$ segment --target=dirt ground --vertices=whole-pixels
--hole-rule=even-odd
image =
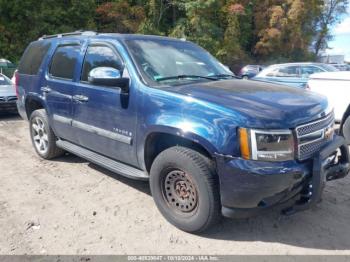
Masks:
[[[0,115],[0,254],[214,254],[350,254],[350,178],[328,183],[321,203],[314,209],[288,217],[283,217],[275,210],[259,217],[246,220],[224,220],[208,233],[199,236],[182,232],[166,222],[154,205],[147,182],[133,181],[114,174],[73,155],[68,155],[53,161],[42,161],[35,153],[30,143],[27,123],[16,116]]]

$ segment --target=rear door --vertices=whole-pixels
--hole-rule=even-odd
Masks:
[[[73,92],[77,85],[76,80],[76,76],[79,75],[79,68],[78,63],[81,50],[82,47],[80,42],[77,41],[61,42],[55,50],[52,56],[45,82],[41,88],[46,100],[48,111],[52,126],[57,136],[64,139],[74,142],[76,138],[71,126],[73,110],[72,105],[72,98]]]
[[[91,85],[88,81],[88,75],[91,70],[97,67],[112,67],[121,71],[124,76],[128,75],[126,67],[115,45],[107,42],[95,41],[91,41],[88,45],[82,67],[80,82],[75,90],[74,95],[85,99],[79,100],[75,99],[74,104],[74,112],[73,127],[79,134],[78,143],[85,147],[114,159],[133,165],[138,166],[135,154],[135,147],[133,147],[133,137],[135,137],[136,119],[136,115],[135,90],[131,81],[129,94],[122,94],[120,88],[114,87]]]

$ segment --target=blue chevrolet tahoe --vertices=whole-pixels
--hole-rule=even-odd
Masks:
[[[16,79],[18,98],[17,106],[22,117],[29,120],[30,137],[37,154],[45,160],[60,156],[66,151],[84,158],[114,172],[134,179],[149,180],[152,195],[159,210],[168,221],[184,231],[199,232],[214,224],[222,216],[240,218],[252,216],[278,205],[286,215],[311,207],[320,200],[325,181],[345,177],[349,170],[349,151],[344,139],[334,133],[334,116],[326,98],[308,91],[273,84],[239,80],[224,66],[203,49],[188,41],[156,36],[117,34],[100,34],[93,32],[76,32],[42,37],[28,46],[21,59]]]

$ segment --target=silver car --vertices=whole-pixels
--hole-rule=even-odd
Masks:
[[[15,87],[12,82],[9,78],[2,74],[0,74],[0,112],[17,112],[16,102],[17,98],[16,94]]]

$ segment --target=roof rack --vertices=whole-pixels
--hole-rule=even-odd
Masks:
[[[76,32],[71,32],[59,34],[49,35],[44,35],[37,40],[40,40],[54,38],[60,38],[64,37],[80,35],[85,36],[90,36],[97,35],[97,32],[93,31],[74,31]]]

